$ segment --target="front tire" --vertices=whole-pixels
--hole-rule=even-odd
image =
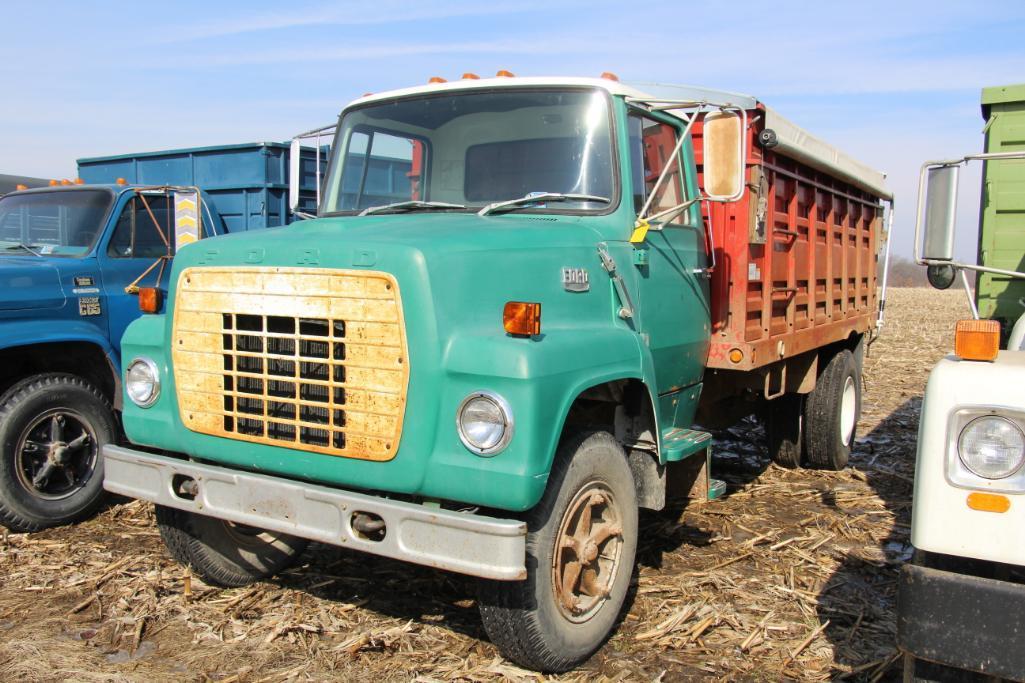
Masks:
[[[191,567],[206,583],[223,587],[238,587],[269,577],[291,566],[309,543],[305,539],[237,524],[198,514],[158,505],[154,508],[161,537],[173,558],[182,564]]]
[[[564,672],[578,665],[600,648],[615,627],[629,588],[636,551],[638,515],[635,487],[625,454],[612,435],[606,432],[588,432],[566,441],[556,456],[542,500],[527,513],[527,578],[522,581],[482,581],[479,604],[486,633],[506,658],[522,666],[545,672]]]
[[[116,440],[119,431],[110,403],[95,386],[80,377],[61,373],[47,373],[26,378],[9,389],[0,400],[0,522],[13,532],[33,532],[45,528],[79,521],[95,512],[103,500],[103,465],[101,450],[104,445]]]
[[[818,378],[815,389],[807,396],[805,407],[806,455],[810,464],[820,468],[839,471],[846,467],[854,442],[857,422],[860,416],[861,404],[861,373],[853,353],[845,349],[834,355]]]

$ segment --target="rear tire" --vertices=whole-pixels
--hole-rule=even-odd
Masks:
[[[767,445],[769,456],[775,464],[787,468],[798,468],[804,464],[804,410],[805,396],[798,394],[787,394],[768,402],[765,413],[765,425]]]
[[[89,382],[75,375],[60,373],[46,373],[29,377],[11,387],[0,399],[0,522],[13,532],[30,532],[78,521],[94,513],[104,499],[102,446],[117,440],[118,428],[112,408],[103,394]]]
[[[208,584],[226,587],[238,587],[269,577],[291,566],[306,547],[308,541],[293,536],[262,530],[164,506],[158,505],[154,508],[161,537],[173,558],[182,564],[190,567]]]
[[[566,441],[555,459],[542,500],[525,515],[528,526],[526,564],[528,577],[521,581],[482,581],[479,603],[483,624],[490,639],[506,658],[521,666],[544,672],[564,672],[583,662],[602,646],[616,625],[628,591],[634,565],[638,523],[638,513],[634,482],[625,454],[612,435],[604,431],[585,433]]]
[[[806,435],[806,456],[810,464],[816,467],[839,471],[846,467],[854,442],[857,422],[860,416],[861,404],[861,372],[851,351],[845,349],[834,355],[818,378],[815,389],[808,395],[805,405],[804,416]]]

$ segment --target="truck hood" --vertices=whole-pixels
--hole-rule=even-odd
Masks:
[[[0,310],[19,310],[60,308],[66,303],[66,297],[61,285],[59,272],[57,268],[47,260],[30,255],[23,256],[0,256]]]
[[[343,246],[394,248],[411,248],[428,256],[434,253],[473,252],[529,248],[534,249],[588,246],[592,248],[601,239],[598,232],[585,226],[580,216],[562,216],[558,218],[528,214],[503,214],[481,217],[475,214],[455,213],[401,213],[378,216],[328,218],[296,222],[287,227],[260,233],[240,233],[219,237],[215,241],[205,240],[193,249],[222,244],[229,249],[244,242],[265,247],[268,253],[283,249],[291,251],[315,247],[324,253]],[[624,236],[630,233],[624,227]]]

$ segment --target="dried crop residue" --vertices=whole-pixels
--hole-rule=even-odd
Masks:
[[[612,640],[580,670],[560,677],[541,677],[505,662],[483,635],[474,601],[474,582],[464,577],[320,546],[312,548],[298,567],[275,580],[233,590],[209,588],[171,561],[163,550],[149,506],[138,502],[114,505],[94,519],[74,527],[0,538],[0,668],[6,680],[147,681],[417,680],[421,681],[556,680],[892,680],[896,675],[894,600],[896,570],[909,554],[910,500],[920,399],[929,369],[952,345],[953,322],[967,313],[963,294],[922,289],[892,290],[886,330],[867,358],[863,412],[852,468],[842,473],[783,469],[766,464],[759,425],[752,420],[717,438],[715,463],[730,487],[724,500],[665,514],[643,514],[639,570],[628,613]]]

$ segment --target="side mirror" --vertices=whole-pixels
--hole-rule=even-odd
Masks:
[[[705,115],[702,133],[704,190],[708,198],[715,201],[735,201],[743,194],[745,165],[743,121],[737,113],[726,111],[715,111]]]
[[[301,162],[301,144],[299,138],[294,138],[291,142],[290,148],[289,169],[289,208],[293,213],[298,208],[300,199],[299,193]]]
[[[957,272],[953,266],[949,264],[943,264],[941,265],[931,265],[927,267],[927,279],[930,285],[935,288],[941,290],[948,289],[953,283],[956,277]]]
[[[949,261],[953,259],[955,219],[959,171],[960,166],[942,166],[928,169],[926,189],[926,208],[922,257],[927,260]]]

